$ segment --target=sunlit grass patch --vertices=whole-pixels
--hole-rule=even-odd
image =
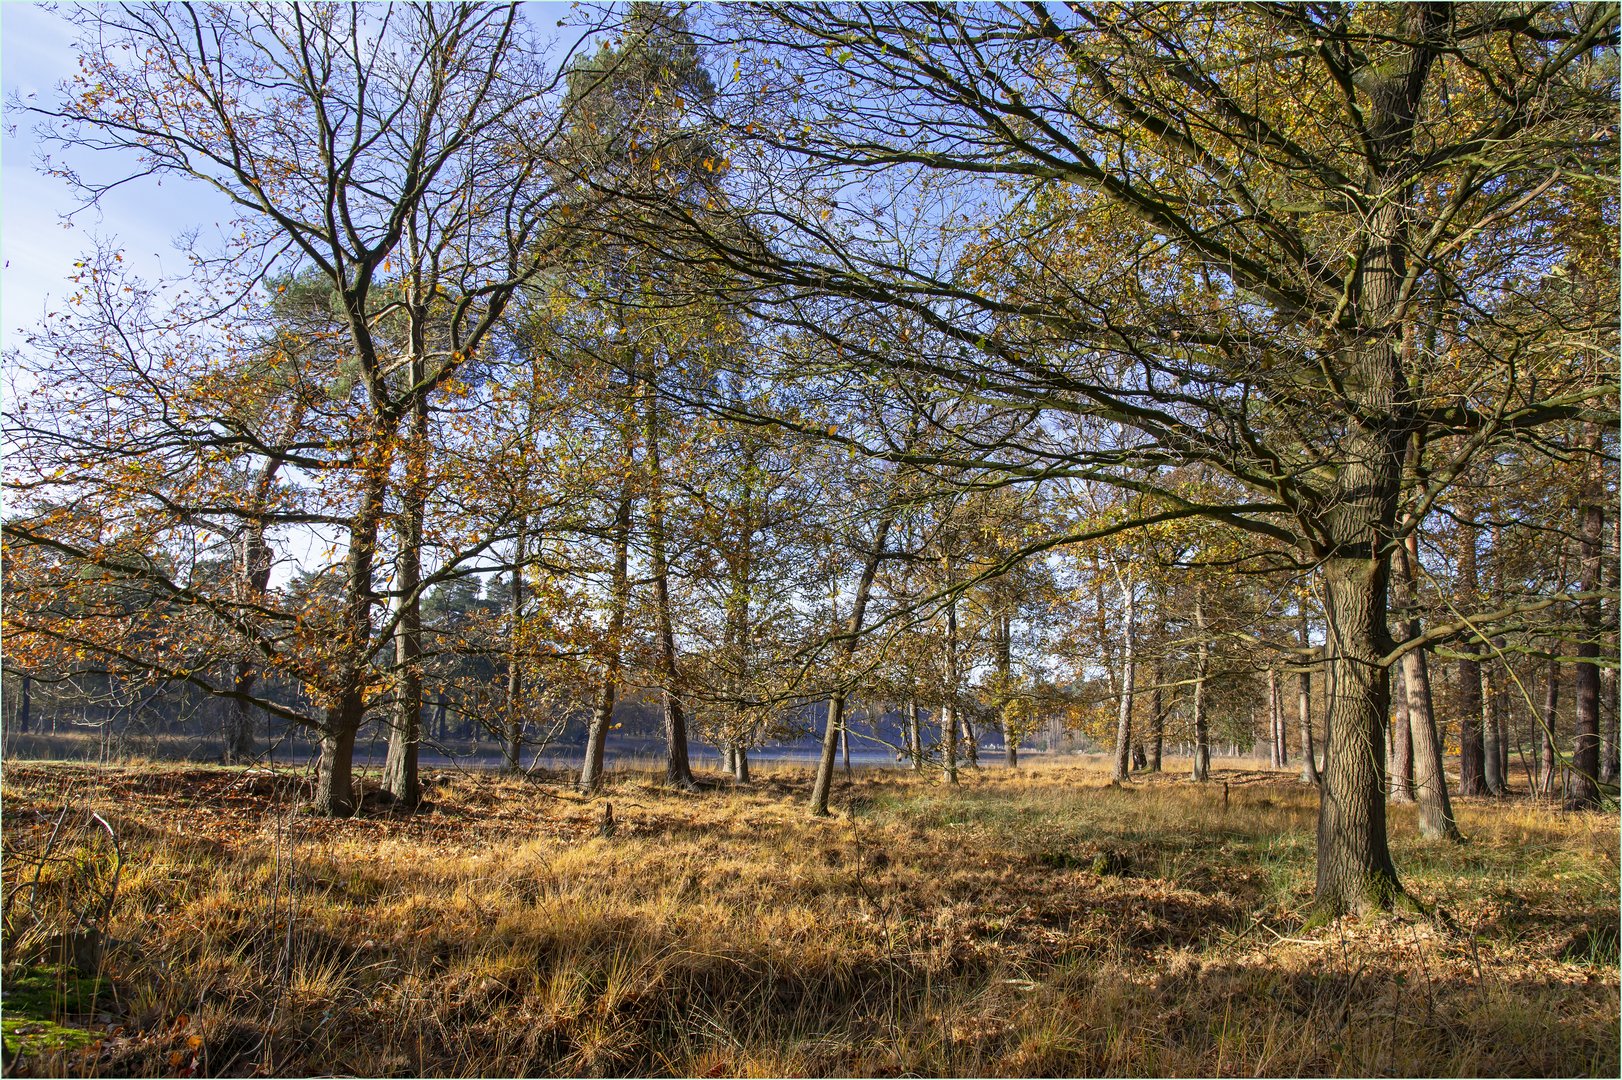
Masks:
[[[958,788],[901,773],[863,773],[838,788],[833,819],[808,818],[804,775],[772,769],[752,789],[671,793],[649,775],[617,775],[602,800],[492,777],[454,776],[434,785],[431,810],[330,822],[301,815],[269,785],[251,801],[223,794],[230,774],[202,769],[185,778],[186,805],[175,805],[175,776],[114,771],[78,778],[84,799],[105,805],[125,841],[127,865],[103,960],[116,1028],[93,1059],[52,1058],[53,1068],[133,1075],[183,1071],[194,1055],[212,1071],[582,1075],[1085,1074],[1592,1072],[1616,1049],[1615,876],[1607,877],[1605,816],[1562,815],[1513,803],[1464,809],[1467,845],[1426,845],[1396,809],[1392,845],[1409,888],[1448,912],[1449,924],[1384,917],[1304,929],[1314,870],[1315,792],[1285,773],[1230,769],[1203,786],[1169,774],[1111,788],[1101,765],[1067,763],[982,772]],[[8,769],[5,795],[22,843],[62,791],[60,770]],[[595,828],[606,799],[621,827],[608,839]]]

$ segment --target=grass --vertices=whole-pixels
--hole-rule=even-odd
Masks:
[[[1451,919],[1351,918],[1308,928],[1316,794],[1286,773],[1230,768],[1204,786],[1170,774],[1112,788],[1100,763],[1081,761],[969,774],[958,789],[886,770],[859,773],[838,792],[834,819],[805,816],[806,773],[766,768],[747,789],[717,783],[691,795],[662,790],[650,771],[615,774],[603,800],[583,801],[565,786],[453,774],[431,778],[423,812],[326,822],[298,812],[307,781],[262,770],[9,764],[4,779],[8,894],[67,803],[99,810],[117,832],[126,862],[98,964],[96,1014],[58,994],[29,1007],[83,1042],[12,1042],[13,979],[40,973],[8,943],[6,1021],[14,1074],[694,1075],[1615,1075],[1619,1066],[1616,815],[1563,815],[1525,801],[1461,800],[1466,846],[1428,846],[1399,808],[1391,837],[1406,886]],[[41,905],[85,877],[51,869],[32,892]],[[599,836],[603,801],[611,802],[618,829]]]

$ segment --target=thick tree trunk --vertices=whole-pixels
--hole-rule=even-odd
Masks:
[[[1197,638],[1195,675],[1193,688],[1192,717],[1194,739],[1192,777],[1195,781],[1203,782],[1209,779],[1210,767],[1210,753],[1208,723],[1205,706],[1206,684],[1209,668],[1210,645],[1207,637],[1202,595],[1196,589],[1195,610],[1195,621]]]
[[[589,727],[584,761],[578,785],[580,790],[589,794],[598,791],[603,783],[606,740],[616,704],[622,659],[622,640],[629,601],[628,557],[632,499],[628,484],[620,493],[613,526],[613,563],[611,589],[611,607],[603,675]]]
[[[1388,848],[1385,817],[1384,732],[1389,712],[1387,673],[1380,661],[1389,637],[1386,616],[1386,568],[1382,559],[1340,557],[1327,559],[1324,566],[1326,649],[1336,687],[1328,722],[1329,740],[1318,827],[1317,904],[1327,912],[1354,912],[1387,907],[1401,891]]]
[[[520,645],[524,599],[523,568],[527,559],[527,518],[521,514],[514,542],[511,590],[508,617],[508,653],[506,679],[506,745],[502,770],[514,776],[522,771],[522,749],[524,725],[523,695],[524,691],[523,666]]]
[[[1583,809],[1598,806],[1601,800],[1598,786],[1600,739],[1600,644],[1605,629],[1601,624],[1601,605],[1597,599],[1587,599],[1578,604],[1581,637],[1577,644],[1575,670],[1575,707],[1572,760],[1565,802],[1567,809]],[[1579,588],[1585,592],[1594,592],[1600,584],[1604,521],[1603,494],[1596,484],[1590,484],[1581,513]]]
[[[734,746],[733,755],[733,767],[732,771],[734,780],[737,784],[751,784],[750,766],[746,747],[741,744]]]
[[[879,564],[897,511],[887,505],[880,513],[873,541],[865,557],[845,635],[839,647],[839,657],[847,665],[854,655],[857,639],[863,627],[865,611]],[[810,801],[810,810],[813,816],[827,816],[838,739],[844,723],[844,691],[840,690],[830,697],[827,709],[827,725],[823,734],[822,747]]]
[[[365,683],[372,642],[373,562],[388,481],[392,439],[384,433],[371,445],[361,502],[352,524],[345,561],[342,619],[332,642],[333,656],[332,702],[325,711],[319,741],[314,807],[317,813],[333,816],[349,816],[355,809],[352,782],[352,759],[356,735],[365,715]]]
[[[349,816],[355,809],[352,780],[353,749],[360,719],[341,716],[330,711],[327,718],[328,730],[322,732],[319,739],[319,757],[317,767],[314,806],[318,812],[327,816]]]

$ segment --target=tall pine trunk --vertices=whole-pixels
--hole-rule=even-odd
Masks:
[[[650,386],[646,396],[646,436],[649,479],[648,517],[650,555],[655,599],[658,639],[658,660],[667,755],[666,784],[688,790],[693,788],[686,723],[677,683],[677,662],[669,584],[664,487],[661,461],[657,395]]]
[[[1575,707],[1572,760],[1565,804],[1568,809],[1583,809],[1598,806],[1600,802],[1598,782],[1600,759],[1600,644],[1605,631],[1600,601],[1595,597],[1578,602],[1580,635],[1575,654]],[[1593,593],[1600,586],[1604,525],[1604,488],[1593,476],[1596,467],[1590,465],[1590,479],[1585,485],[1580,515],[1579,548],[1580,561],[1579,586],[1584,593]],[[1597,453],[1599,446],[1598,426],[1590,424],[1591,452]]]

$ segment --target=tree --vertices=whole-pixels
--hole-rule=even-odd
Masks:
[[[417,601],[424,586],[408,554],[396,565],[401,587],[386,625],[374,626],[375,567],[393,471],[404,453],[402,547],[415,548],[422,492],[423,414],[429,401],[487,344],[514,292],[555,261],[554,194],[543,160],[556,125],[545,106],[555,79],[542,69],[515,8],[400,6],[378,9],[265,4],[203,11],[181,6],[77,9],[82,73],[55,104],[36,107],[47,143],[123,162],[129,171],[110,181],[61,163],[53,167],[91,203],[114,185],[143,176],[175,177],[213,189],[236,209],[235,241],[199,261],[217,302],[256,297],[275,276],[295,269],[321,276],[337,298],[341,335],[329,342],[331,366],[353,371],[358,400],[341,447],[354,498],[339,517],[346,521],[340,614],[326,634],[317,805],[340,815],[353,808],[350,767],[354,739],[372,697],[370,660],[385,641],[396,640],[401,714],[413,715]]]
[[[721,226],[668,214],[669,234],[707,243],[716,267],[753,276],[758,308],[814,334],[841,305],[905,312],[937,340],[974,350],[972,361],[941,363],[942,348],[900,358],[913,372],[976,397],[1049,414],[1051,429],[1109,422],[1132,433],[1128,441],[1078,451],[1068,442],[959,446],[986,475],[1034,479],[1061,469],[1163,497],[1155,513],[1214,517],[1321,568],[1333,694],[1319,827],[1318,902],[1328,912],[1386,906],[1401,894],[1385,837],[1384,756],[1388,667],[1414,646],[1391,642],[1386,611],[1390,558],[1400,543],[1399,502],[1434,500],[1476,454],[1576,416],[1610,417],[1613,389],[1588,359],[1528,394],[1512,360],[1516,344],[1560,331],[1491,283],[1540,278],[1549,248],[1524,231],[1527,207],[1557,188],[1583,199],[1614,160],[1615,74],[1599,60],[1617,38],[1613,7],[1550,8],[1518,13],[1428,5],[1334,8],[1065,9],[1035,3],[1020,9],[899,5],[878,11],[804,5],[736,12],[740,83],[726,101],[734,170],[769,177],[778,198],[769,217]],[[1440,312],[1479,378],[1468,399],[1442,404],[1414,396],[1437,360],[1411,328],[1419,304]],[[1245,496],[1193,505],[1155,481],[1155,466],[1198,462],[1227,475]],[[1403,482],[1404,446],[1416,431],[1449,450],[1411,497]],[[865,215],[854,190],[922,199],[909,212]],[[858,373],[879,358],[856,342],[842,341]],[[978,207],[965,229],[953,228],[960,205]]]

